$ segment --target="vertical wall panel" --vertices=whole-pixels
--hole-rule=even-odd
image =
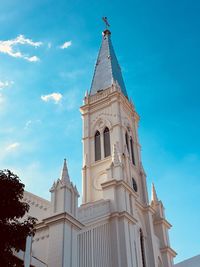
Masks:
[[[105,224],[101,225],[88,230],[79,234],[78,239],[78,267],[108,267],[112,266],[111,256],[110,237],[110,227],[109,222]]]

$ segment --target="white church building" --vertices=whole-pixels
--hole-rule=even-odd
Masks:
[[[171,226],[165,217],[164,208],[157,195],[153,184],[151,200],[149,200],[147,190],[146,177],[141,158],[141,149],[138,134],[138,127],[139,117],[132,102],[128,96],[121,72],[111,41],[111,33],[107,28],[103,33],[102,42],[95,68],[90,91],[85,94],[83,106],[80,108],[83,121],[83,131],[82,135],[83,151],[82,180],[82,204],[78,206],[79,193],[68,173],[67,164],[65,159],[60,178],[53,184],[50,190],[51,196],[51,202],[26,191],[23,198],[30,206],[29,215],[38,218],[35,237],[27,240],[26,252],[17,255],[25,261],[25,266],[72,267],[173,267],[173,259],[176,255],[175,251],[170,247],[168,232]]]

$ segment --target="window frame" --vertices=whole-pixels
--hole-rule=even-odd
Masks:
[[[130,136],[130,143],[131,157],[133,165],[136,165],[135,160],[134,146],[134,142],[132,136]]]
[[[110,156],[111,156],[111,151],[110,136],[110,131],[108,127],[105,127],[105,128],[103,132],[103,136],[104,152],[104,157],[106,158]]]
[[[94,156],[95,162],[101,160],[101,135],[99,131],[98,130],[95,132],[94,139]],[[98,153],[99,151],[99,155]]]

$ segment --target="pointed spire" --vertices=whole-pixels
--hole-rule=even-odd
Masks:
[[[110,36],[111,36],[111,32],[107,29],[103,31],[103,36],[102,43],[98,56],[95,68],[94,74],[90,91],[90,95],[93,95],[100,91],[104,90],[112,86],[112,85],[115,81],[119,86],[123,94],[128,98],[128,97],[123,79],[120,67],[116,56],[113,48]]]
[[[152,183],[152,188],[151,201],[155,203],[158,203],[159,202],[155,188],[154,183]]]
[[[83,167],[84,167],[88,165],[88,158],[87,154],[88,153],[84,154]]]
[[[61,182],[68,183],[70,182],[69,173],[68,175],[68,170],[67,166],[66,159],[64,159],[63,170],[62,168],[61,177]]]
[[[87,99],[88,95],[88,90],[86,90],[85,92],[85,96]]]

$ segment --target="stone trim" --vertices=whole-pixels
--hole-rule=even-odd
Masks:
[[[160,252],[164,254],[164,253],[168,253],[173,257],[175,257],[177,254],[172,248],[167,246],[167,247],[162,248],[161,247]]]

